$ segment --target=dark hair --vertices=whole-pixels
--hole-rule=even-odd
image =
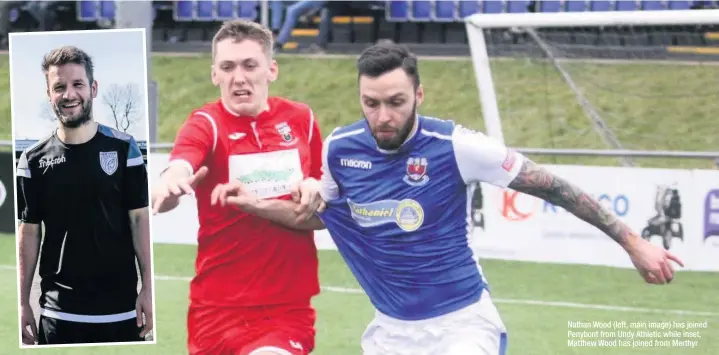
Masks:
[[[390,41],[383,41],[364,50],[359,57],[356,64],[358,72],[358,81],[361,76],[378,77],[386,73],[394,70],[400,68],[412,79],[415,89],[419,86],[420,80],[417,57],[404,46]]]
[[[59,66],[67,64],[74,64],[83,65],[85,69],[89,84],[93,84],[94,76],[93,72],[94,68],[91,57],[85,51],[73,46],[64,46],[55,49],[45,55],[42,62],[42,70],[45,75],[47,81],[47,75],[51,66]]]

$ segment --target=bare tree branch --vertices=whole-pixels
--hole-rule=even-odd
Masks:
[[[112,84],[105,92],[102,97],[103,101],[107,106],[110,110],[110,113],[117,129],[120,130],[120,123],[121,115],[120,111],[122,106],[123,93],[123,89],[120,85],[116,84]]]
[[[121,130],[126,133],[132,124],[136,121],[139,116],[138,108],[139,104],[139,91],[136,84],[129,83],[124,86],[124,103],[122,113],[122,117]]]
[[[132,125],[139,117],[139,90],[136,84],[129,83],[124,85],[116,84],[112,84],[103,95],[103,101],[110,110],[110,113],[115,124],[115,128],[126,133]]]

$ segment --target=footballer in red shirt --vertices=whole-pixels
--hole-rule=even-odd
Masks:
[[[153,209],[155,213],[167,212],[177,206],[181,195],[194,193],[197,199],[199,223],[196,275],[191,282],[188,318],[188,346],[190,355],[305,355],[313,351],[315,334],[315,312],[309,301],[319,292],[317,251],[314,243],[313,230],[323,228],[312,215],[323,207],[321,199],[312,200],[311,194],[304,194],[301,204],[292,200],[292,191],[303,181],[320,179],[322,141],[319,128],[312,111],[307,105],[282,98],[269,97],[268,86],[278,76],[278,65],[272,58],[272,32],[255,22],[235,20],[224,23],[213,39],[212,81],[220,90],[220,99],[193,111],[180,129],[170,156],[170,162],[153,191]],[[223,204],[218,196],[230,193],[217,187],[228,182],[239,182],[245,199],[241,209]],[[296,197],[302,191],[294,190]]]

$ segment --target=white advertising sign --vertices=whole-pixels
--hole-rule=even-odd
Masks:
[[[197,244],[197,234],[199,227],[199,223],[197,211],[197,202],[194,196],[183,196],[178,207],[169,212],[156,215],[152,217],[151,227],[153,243],[176,244]],[[166,168],[169,161],[169,154],[163,153],[150,153],[148,158],[150,169],[148,172],[151,182],[158,181],[161,172]]]
[[[479,255],[485,257],[519,260],[576,263],[628,267],[633,267],[626,253],[619,245],[601,231],[562,209],[542,200],[507,189],[502,189],[483,184],[485,222],[485,231],[478,231],[475,240]],[[689,256],[698,243],[697,225],[690,220],[694,197],[691,171],[651,169],[632,169],[612,167],[555,166],[549,165],[547,169],[577,185],[611,211],[636,232],[643,235],[657,245],[663,245],[663,236],[666,236],[672,252],[685,261],[689,268],[693,260]],[[675,190],[682,203],[682,215],[676,219],[665,218],[663,208],[665,199],[674,196]]]
[[[696,244],[692,256],[695,265],[695,269],[702,270],[719,270],[719,171],[715,170],[694,170],[693,186],[697,198],[695,208],[691,213],[692,222],[698,224],[696,239]]]

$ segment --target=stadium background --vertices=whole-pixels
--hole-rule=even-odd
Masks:
[[[332,8],[331,38],[323,52],[310,47],[318,33],[319,13],[303,17],[279,56],[281,77],[271,92],[309,103],[316,111],[325,136],[334,127],[358,119],[358,110],[347,102],[356,102],[353,61],[359,50],[383,38],[407,44],[425,59],[419,64],[428,95],[422,113],[452,118],[471,127],[484,130],[463,17],[476,12],[654,11],[662,9],[697,11],[718,5],[711,1],[540,1],[414,1],[344,3]],[[627,149],[715,151],[719,134],[715,119],[719,71],[713,63],[719,58],[719,35],[716,28],[705,26],[667,26],[650,28],[566,28],[541,33],[571,61],[569,70],[589,88],[612,84],[612,93],[644,98],[654,90],[663,96],[618,105],[607,89],[594,92],[593,99],[605,111],[624,116],[608,122]],[[683,272],[671,287],[644,286],[633,270],[593,266],[522,262],[494,259],[483,262],[501,313],[510,330],[510,354],[605,354],[608,349],[568,347],[567,321],[709,321],[696,348],[611,349],[611,354],[715,354],[719,344],[719,283],[716,272]],[[607,149],[552,66],[540,57],[526,34],[509,29],[486,31],[493,61],[493,72],[502,105],[506,142],[513,147]],[[217,97],[207,78],[209,40],[223,17],[242,17],[263,21],[260,2],[240,2],[232,14],[220,13],[225,8],[212,1],[154,1],[153,6],[152,78],[158,85],[158,142],[171,142],[179,125],[193,107]],[[51,354],[184,354],[188,279],[193,275],[194,245],[155,244],[157,346],[42,350]],[[319,313],[317,354],[356,354],[361,333],[372,314],[371,306],[335,251],[320,251],[323,292],[315,301]],[[0,189],[3,236],[0,240],[0,314],[0,339],[3,354],[15,354],[18,341],[15,260],[10,169],[3,169],[0,178],[9,196]],[[56,15],[53,30],[113,28],[116,7],[114,1],[53,2],[48,9]],[[636,166],[697,169],[713,169],[716,163],[706,159],[636,159]],[[582,165],[623,165],[619,159],[587,156],[532,155],[542,163]],[[39,23],[27,9],[28,2],[17,2],[12,11],[12,31],[37,31]],[[11,140],[8,80],[4,81],[0,108],[7,119],[0,120],[1,139]],[[0,69],[7,78],[7,55]],[[1,154],[9,161],[8,148]]]

